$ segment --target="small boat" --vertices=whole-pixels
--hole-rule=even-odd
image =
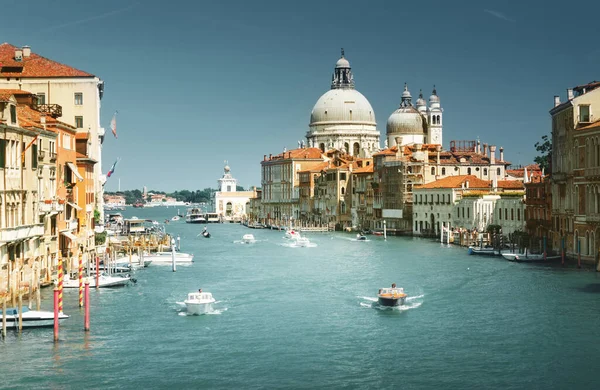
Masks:
[[[187,298],[184,302],[186,306],[188,314],[199,315],[204,314],[212,311],[212,303],[216,302],[211,293],[209,292],[202,292],[201,291],[197,292],[189,293]]]
[[[358,235],[357,233],[356,240],[359,241],[366,241],[367,239],[367,237],[361,233],[359,233]]]
[[[285,231],[285,237],[289,239],[296,239],[300,237],[300,233],[297,231],[293,229],[289,229]]]
[[[555,255],[546,255],[544,258],[544,254],[535,254],[524,252],[526,253],[502,253],[502,257],[510,261],[521,262],[540,262],[557,260],[561,258],[561,256]]]
[[[306,247],[310,245],[310,242],[308,238],[304,237],[298,237],[296,238],[295,239],[294,246],[301,247]]]
[[[472,245],[468,247],[468,254],[471,255],[498,255],[498,251],[492,246],[489,245],[481,246]]]
[[[253,234],[245,234],[244,236],[243,234],[242,241],[243,243],[248,244],[256,242],[255,237],[254,238]]]
[[[394,283],[391,288],[383,288],[379,289],[378,296],[378,303],[383,306],[395,306],[404,305],[407,296],[404,292],[404,288],[396,288]]]
[[[180,220],[180,216],[178,215],[174,216],[171,218],[171,221],[178,221]]]
[[[121,276],[111,276],[104,274],[100,274],[98,280],[99,288],[125,286],[132,280],[129,275]],[[79,288],[79,279],[71,279],[68,274],[65,274],[63,281],[63,288]],[[90,276],[83,279],[89,279],[89,287],[96,287],[96,276]]]
[[[51,311],[38,311],[30,310],[27,306],[21,307],[22,325],[24,327],[30,328],[37,327],[50,327],[54,325],[54,313]],[[6,322],[7,328],[18,328],[19,324],[19,308],[6,308]],[[70,317],[62,313],[58,313],[59,319],[59,323]],[[0,318],[4,315],[0,308]]]

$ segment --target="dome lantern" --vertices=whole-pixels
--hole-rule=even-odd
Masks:
[[[337,62],[335,67],[331,85],[331,89],[354,89],[354,82],[349,61],[345,58],[344,54],[344,50],[342,47],[341,52],[341,58]]]

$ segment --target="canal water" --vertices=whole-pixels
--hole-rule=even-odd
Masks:
[[[91,332],[83,332],[83,311],[78,308],[78,290],[65,291],[64,312],[72,317],[61,327],[60,343],[54,344],[52,329],[30,329],[19,334],[11,330],[0,344],[1,388],[203,388],[210,389],[255,388],[444,389],[567,389],[598,388],[597,374],[600,363],[600,278],[596,272],[557,265],[519,264],[496,258],[468,256],[465,249],[423,239],[369,236],[369,242],[355,241],[351,233],[307,233],[314,247],[292,248],[279,231],[252,230],[236,224],[209,224],[210,240],[198,235],[202,227],[180,221],[167,224],[167,231],[181,237],[182,251],[195,254],[195,263],[172,270],[170,266],[153,266],[136,272],[137,284],[127,287],[91,291]],[[211,315],[187,316],[179,303],[199,288],[211,292],[217,300]],[[390,286],[394,281],[410,295],[405,307],[385,311],[375,303],[378,288]],[[176,214],[176,208],[128,209],[122,214],[161,221]],[[43,290],[42,309],[52,310],[51,288]],[[237,243],[245,233],[253,233],[258,241],[253,245]]]

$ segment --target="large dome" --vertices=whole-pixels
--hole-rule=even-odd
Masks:
[[[316,103],[311,113],[310,126],[314,125],[330,123],[340,123],[338,122],[350,123],[369,124],[376,125],[374,112],[369,102],[361,93],[354,89],[331,89],[321,96]]]
[[[424,132],[422,115],[412,106],[400,107],[392,113],[388,119],[386,127],[386,133],[389,135],[396,134],[400,135],[405,134],[423,134]]]

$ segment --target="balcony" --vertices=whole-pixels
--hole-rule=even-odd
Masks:
[[[9,242],[13,242],[17,241],[31,238],[36,237],[43,236],[44,232],[44,224],[36,224],[34,225],[26,225],[17,227],[0,229],[0,242],[4,243]]]
[[[69,220],[71,221],[66,221],[66,230],[71,231],[77,231],[78,225],[78,220]]]
[[[53,152],[49,152],[49,156],[50,162],[56,162],[57,154]]]
[[[38,160],[40,161],[44,160],[45,156],[45,151],[40,150],[39,152],[38,150]]]
[[[48,200],[45,200],[40,202],[39,207],[39,212],[41,213],[60,212],[64,211],[64,204],[60,204],[57,200],[51,200],[49,203]]]
[[[57,104],[40,104],[33,107],[39,112],[44,113],[56,119],[57,118],[62,116],[62,106],[61,106]]]

